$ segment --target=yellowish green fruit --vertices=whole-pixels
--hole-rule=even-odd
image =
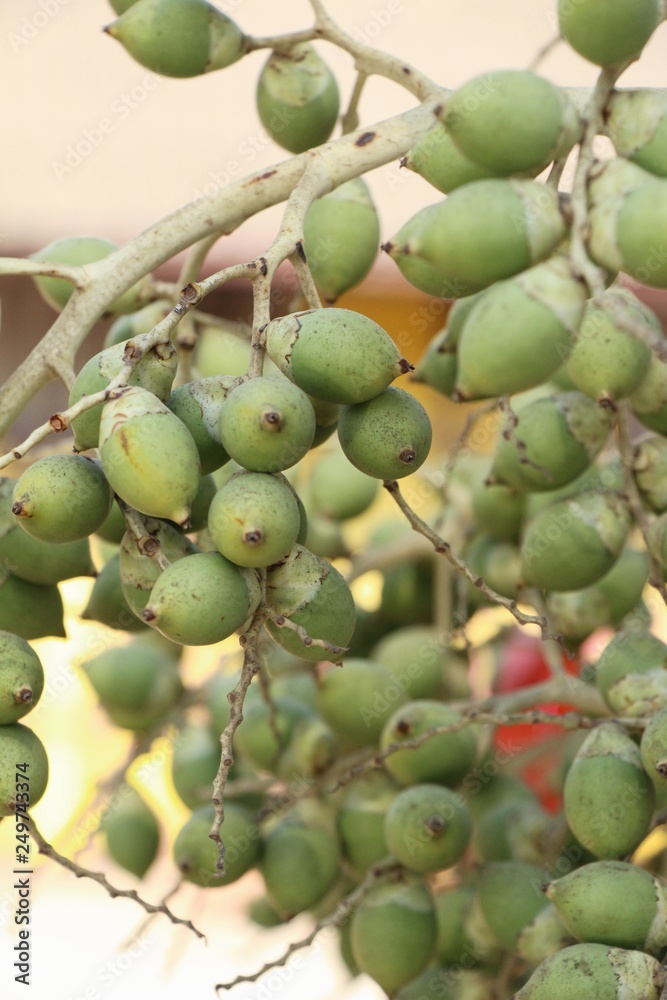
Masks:
[[[15,723],[35,707],[41,696],[44,685],[44,673],[40,658],[23,638],[16,634],[0,630],[0,727]]]
[[[465,283],[444,273],[442,269],[426,259],[416,245],[421,232],[435,220],[439,213],[440,203],[423,208],[408,220],[391,240],[382,244],[381,249],[393,259],[404,278],[415,287],[427,294],[443,298],[458,298],[469,294]]]
[[[558,0],[558,14],[560,33],[575,51],[594,64],[601,66],[612,66],[638,57],[646,43],[659,23],[661,12],[659,0]]]
[[[456,384],[458,372],[458,348],[465,321],[471,310],[483,293],[456,300],[448,312],[445,327],[431,339],[424,354],[420,360],[412,377],[413,381],[425,383],[447,397],[452,397]]]
[[[118,249],[118,245],[106,239],[84,235],[60,238],[32,254],[33,259],[72,265],[86,265],[102,259]],[[74,290],[74,286],[67,279],[44,276],[36,276],[34,280],[40,295],[52,308],[59,312],[66,306]],[[134,285],[107,308],[108,312],[116,314],[131,312],[136,308],[138,296],[138,285]]]
[[[14,815],[21,817],[32,810],[42,797],[46,789],[49,775],[49,763],[46,751],[40,739],[31,729],[19,723],[0,726],[0,817]]]
[[[423,783],[402,790],[391,803],[385,816],[384,833],[388,852],[409,870],[421,873],[440,871],[452,867],[461,859],[469,844],[472,831],[471,818],[464,799],[461,795],[439,785]]]
[[[343,407],[338,424],[338,435],[344,454],[357,469],[369,476],[384,480],[400,479],[411,474],[421,467],[428,456],[432,440],[432,429],[428,415],[419,401],[409,393],[394,386],[390,386],[373,398],[361,403]]]
[[[263,125],[278,144],[292,153],[301,153],[328,140],[335,126],[339,110],[339,92],[335,77],[312,45],[303,42],[284,52],[273,51],[262,69],[258,81],[256,98],[259,115]]]
[[[471,947],[465,936],[464,922],[475,895],[474,885],[465,883],[460,885],[444,887],[434,895],[434,903],[436,912],[438,932],[435,957],[441,966],[454,966],[462,964],[471,958]]]
[[[376,770],[350,783],[344,791],[338,812],[338,830],[345,856],[356,872],[362,875],[374,864],[387,856],[388,851],[384,836],[384,820],[386,811],[398,793],[399,788],[384,770]]]
[[[452,659],[452,652],[445,636],[437,627],[428,625],[414,625],[393,630],[373,647],[370,658],[383,666],[405,690],[410,699],[422,699],[437,698],[443,689],[448,660]]]
[[[667,709],[663,709],[652,717],[642,735],[640,749],[643,766],[651,779],[657,791],[663,791],[667,786]]]
[[[661,513],[667,509],[667,484],[665,479],[667,471],[667,439],[661,436],[651,436],[640,441],[635,447],[632,468],[637,485],[644,500],[654,511]]]
[[[641,997],[641,1000],[658,1000],[666,978],[664,971],[656,960],[641,952],[588,943],[571,945],[554,954],[539,965],[525,985],[513,996],[512,1000],[593,1000],[622,1000]]]
[[[104,565],[96,578],[85,608],[81,614],[81,619],[97,621],[111,628],[131,632],[143,630],[146,626],[135,614],[124,597],[120,574],[120,556],[117,552]]]
[[[379,488],[377,481],[363,473],[350,463],[340,451],[328,451],[319,458],[313,467],[308,485],[308,494],[311,505],[319,513],[336,521],[342,521],[358,516],[368,509],[376,498]]]
[[[221,442],[219,425],[221,412],[226,399],[236,381],[230,376],[213,376],[189,382],[174,389],[165,404],[182,422],[187,428],[195,442],[199,455],[202,474],[208,474],[218,469],[229,461],[229,455]]]
[[[422,136],[403,159],[400,165],[417,173],[438,190],[446,194],[465,184],[478,180],[499,176],[495,170],[490,170],[474,162],[462,153],[441,121],[436,121]]]
[[[613,143],[618,155],[627,158],[645,169],[661,177],[667,177],[667,96],[658,90],[641,90],[615,91],[609,102],[606,120],[606,130]]]
[[[645,672],[661,669],[667,673],[667,645],[650,632],[642,630],[617,632],[603,650],[595,666],[595,678],[598,688],[606,700],[612,688],[622,679],[632,673]]]
[[[208,527],[216,547],[223,556],[240,566],[261,567],[273,565],[285,557],[296,542],[301,526],[301,520],[296,500],[291,489],[283,479],[266,473],[242,471],[231,478],[216,494],[209,509]]]
[[[340,872],[340,850],[332,816],[319,800],[310,800],[306,808],[294,809],[284,818],[277,821],[266,833],[263,856],[260,866],[265,882],[268,898],[281,914],[290,917],[316,906],[336,883]]]
[[[150,303],[135,312],[124,314],[116,319],[107,332],[103,345],[105,349],[127,341],[143,334],[151,332],[156,325],[171,311],[172,303],[165,299],[161,299]]]
[[[332,668],[319,681],[317,691],[317,705],[319,713],[337,734],[342,743],[349,748],[356,748],[376,745],[384,725],[398,704],[403,704],[408,700],[405,691],[379,663],[359,658],[346,658],[342,668]]]
[[[257,863],[260,853],[260,834],[252,813],[234,802],[226,802],[224,823],[219,832],[226,849],[225,858],[225,876],[217,869],[218,846],[209,836],[214,818],[214,810],[210,804],[202,806],[195,810],[177,834],[173,847],[173,858],[184,879],[198,886],[211,889],[228,885],[236,881]]]
[[[514,860],[493,863],[483,867],[479,878],[478,897],[482,912],[499,945],[509,952],[515,951],[519,935],[548,904],[541,887],[545,880],[545,870],[539,866]]]
[[[52,455],[34,462],[17,480],[12,497],[12,511],[21,527],[29,534],[41,541],[63,543],[85,538],[97,530],[109,514],[113,500],[113,494],[102,470],[97,462],[79,455]]]
[[[146,606],[152,588],[162,571],[161,567],[153,556],[160,550],[171,564],[196,550],[193,543],[176,528],[167,523],[151,519],[146,522],[147,535],[138,541],[126,531],[121,541],[119,552],[119,569],[123,596],[134,613],[139,617]]]

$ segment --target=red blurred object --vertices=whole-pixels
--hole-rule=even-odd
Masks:
[[[557,772],[562,761],[559,749],[565,734],[562,728],[554,723],[526,724],[496,727],[493,738],[493,746],[505,753],[520,754],[515,764],[517,774],[538,796],[544,808],[551,812],[558,812],[562,803]],[[544,656],[542,641],[518,630],[512,631],[498,648],[496,673],[493,686],[494,693],[507,693],[535,685],[551,678],[551,670]],[[538,703],[531,707],[560,715],[576,708],[572,705],[561,703]],[[572,675],[578,675],[580,666],[578,658],[569,658],[564,652],[562,658],[564,669]]]

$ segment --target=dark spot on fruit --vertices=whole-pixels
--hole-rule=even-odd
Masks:
[[[396,732],[401,735],[406,735],[410,732],[411,728],[410,723],[406,720],[400,720],[396,726]]]
[[[414,366],[404,358],[401,358],[398,362],[399,367],[404,374],[409,372],[414,371]]]
[[[375,137],[377,133],[369,131],[362,134],[356,141],[355,145],[358,147],[363,147],[371,143]]]
[[[22,501],[18,501],[12,504],[12,513],[17,516],[28,516],[24,510],[24,506]]]
[[[399,453],[399,457],[400,461],[407,465],[411,464],[415,461],[416,457],[416,451],[412,448],[405,448]]]
[[[393,248],[393,244],[389,241],[384,243],[380,246],[381,251],[386,253],[389,254]]]
[[[24,687],[14,694],[14,700],[18,703],[27,704],[33,700],[33,693],[32,689],[28,687]]]
[[[263,539],[263,535],[261,531],[256,530],[247,532],[244,536],[244,540],[247,545],[255,546],[261,543]]]
[[[141,616],[143,620],[147,622],[151,622],[157,619],[157,616],[155,612],[148,608],[145,608],[143,611]]]
[[[425,824],[427,829],[432,833],[436,835],[444,832],[446,828],[447,824],[442,816],[435,815],[428,818]]]

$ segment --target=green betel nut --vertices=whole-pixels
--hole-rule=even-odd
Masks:
[[[0,726],[0,816],[23,815],[31,810],[42,797],[46,789],[49,775],[49,763],[46,751],[41,741],[31,729],[19,723]]]
[[[467,183],[496,176],[496,171],[487,169],[473,162],[462,153],[441,121],[437,121],[430,127],[411,149],[401,162],[401,165],[417,173],[438,190],[446,194]]]
[[[667,788],[667,709],[663,709],[653,716],[643,733],[640,746],[640,752],[643,765],[657,790],[661,791]]]
[[[507,176],[542,170],[551,162],[567,154],[579,137],[581,126],[575,108],[567,95],[548,81],[527,70],[501,70],[476,77],[455,90],[447,99],[440,119],[464,156],[497,176]]]
[[[558,0],[558,16],[561,36],[581,55],[598,66],[612,66],[637,57],[659,23],[661,11],[659,0]]]
[[[81,619],[97,621],[111,628],[131,632],[145,630],[145,624],[137,617],[124,597],[120,575],[120,557],[118,552],[104,564],[97,577],[85,608],[81,614]]]
[[[44,672],[40,659],[26,641],[16,634],[0,630],[0,726],[8,725],[16,722],[34,708],[41,696],[44,684]]]
[[[31,465],[16,482],[12,498],[12,510],[20,527],[34,537],[45,542],[65,543],[84,538],[97,530],[109,514],[113,500],[113,494],[99,464],[92,460],[78,455],[54,455],[39,460]]]
[[[198,491],[201,471],[199,456],[194,440],[185,426],[156,396],[142,388],[129,387],[105,405],[100,426],[100,451],[105,474],[114,491],[127,503],[139,511],[152,517],[168,519],[185,526],[189,521],[191,505]]]
[[[662,988],[666,980],[665,972],[655,959],[639,951],[631,951],[600,944],[589,943],[572,945],[561,950],[541,963],[524,986],[513,996],[512,1000],[598,1000],[659,1000]]]
[[[159,824],[154,813],[139,793],[130,785],[123,783],[114,794],[111,804],[102,817],[101,829],[105,836],[107,850],[115,862],[141,880],[157,856],[160,838]]]
[[[181,385],[173,390],[166,401],[166,405],[186,426],[194,440],[200,457],[202,476],[218,469],[229,461],[229,455],[220,440],[220,415],[225,402],[235,383],[235,379],[229,376],[213,376]]]
[[[173,858],[184,879],[203,888],[213,888],[226,886],[238,880],[259,860],[261,842],[258,828],[250,811],[235,803],[226,802],[224,826],[220,833],[226,849],[225,860],[225,875],[221,877],[221,872],[217,869],[218,845],[209,836],[214,820],[214,811],[212,805],[205,805],[195,810],[177,834],[173,847]]]
[[[118,249],[117,244],[105,239],[89,236],[75,236],[58,239],[30,256],[35,259],[74,265],[85,265],[100,260]],[[58,312],[65,307],[75,288],[67,279],[44,276],[36,276],[34,280],[40,294],[47,303]],[[125,313],[133,311],[136,307],[139,286],[135,285],[107,308],[110,313]]]
[[[291,917],[317,905],[338,880],[340,872],[340,849],[332,817],[319,800],[311,800],[307,809],[292,810],[284,819],[280,819],[266,831],[263,856],[260,866],[269,899],[278,911],[286,917]]]
[[[409,475],[422,466],[428,456],[432,440],[432,429],[428,415],[417,399],[402,389],[391,386],[368,401],[344,407],[339,418],[338,435],[344,454],[355,467],[367,475],[384,480],[398,479]]]
[[[357,286],[369,273],[379,251],[380,233],[378,216],[367,185],[362,178],[354,178],[311,204],[304,221],[304,249],[311,272],[326,301],[332,303],[342,294]]]
[[[619,156],[626,157],[643,168],[661,177],[667,177],[667,95],[660,91],[636,90],[637,91],[615,92],[609,101],[606,128],[607,133],[611,139]]]
[[[105,31],[120,42],[136,61],[154,72],[171,77],[192,77],[226,67],[237,61],[245,53],[245,38],[235,22],[215,7],[204,0],[137,0],[114,22],[106,27]]]
[[[545,877],[545,871],[536,865],[514,860],[507,860],[483,866],[478,883],[478,899],[483,914],[498,944],[508,951],[514,951],[520,934],[548,904],[541,890]]]
[[[354,748],[376,745],[388,717],[394,712],[396,705],[405,703],[407,697],[390,673],[379,664],[367,659],[355,658],[346,658],[342,669],[335,668],[327,672],[318,682],[316,703],[318,712],[336,733],[345,747]]]
[[[297,45],[286,52],[273,52],[263,67],[258,81],[256,98],[259,115],[263,125],[278,144],[292,153],[299,153],[325,142],[330,137],[337,120],[339,108],[339,93],[337,83],[330,69],[311,45],[306,43]]]
[[[315,412],[307,394],[296,385],[285,378],[266,378],[252,378],[229,393],[220,411],[219,434],[223,446],[232,459],[248,470],[261,473],[275,473],[291,467],[301,460],[312,446],[316,427]]]
[[[353,518],[361,514],[369,508],[377,496],[379,487],[377,481],[356,469],[340,451],[329,451],[321,456],[314,465],[308,485],[309,502],[316,512],[337,522]]]
[[[633,852],[649,832],[655,799],[653,786],[642,765],[639,749],[624,729],[616,723],[603,723],[587,736],[568,771],[564,787],[564,808],[569,827],[583,846],[598,858],[613,860],[621,858]]]
[[[141,547],[133,536],[126,532],[122,538],[119,551],[119,571],[123,596],[135,615],[140,616],[147,603],[151,591],[162,570],[157,561],[152,556],[160,548],[168,561],[172,563],[195,551],[193,543],[175,527],[167,523],[151,519],[146,523],[147,537],[141,540]]]
[[[216,547],[223,556],[240,566],[263,567],[277,563],[287,555],[295,543],[301,527],[301,519],[294,493],[285,480],[260,472],[240,472],[231,478],[216,494],[209,509],[208,527]]]
[[[383,243],[381,249],[393,259],[405,279],[415,287],[427,294],[444,298],[467,296],[469,291],[465,283],[446,275],[441,269],[428,261],[417,248],[420,235],[437,219],[440,209],[440,203],[422,208],[404,224],[391,241]]]
[[[34,584],[4,571],[0,575],[0,629],[12,632],[27,640],[50,636],[65,637],[63,600],[56,584],[46,585]]]
[[[397,377],[411,370],[409,363],[404,359],[385,330],[363,314],[333,307],[294,313],[271,321],[265,331],[267,353],[284,374],[305,392],[314,397],[333,403],[352,404],[366,401],[381,392]]]
[[[409,870],[421,873],[437,871],[453,867],[461,858],[469,845],[472,829],[472,822],[465,801],[461,795],[439,785],[427,784],[417,784],[400,792],[392,802],[386,813],[384,831],[388,852]]]
[[[387,772],[402,785],[412,785],[419,782],[436,783],[452,786],[458,785],[473,766],[477,752],[477,737],[470,726],[459,731],[445,732],[435,736],[416,748],[394,751],[387,756],[385,766]],[[396,710],[386,723],[381,735],[380,746],[383,751],[391,746],[413,741],[435,726],[455,726],[462,719],[457,711],[440,701],[424,699],[411,701]]]

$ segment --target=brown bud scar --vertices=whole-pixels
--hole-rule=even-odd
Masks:
[[[22,501],[18,501],[12,504],[12,513],[16,516],[23,517],[27,517],[31,516],[25,509]]]
[[[380,245],[381,252],[390,253],[393,248],[394,244],[392,244],[392,243],[388,241]]]
[[[405,464],[411,464],[415,461],[416,457],[416,451],[412,448],[404,448],[399,454],[399,460]]]
[[[296,250],[299,256],[303,262],[307,262],[306,255],[301,241],[296,241]]]
[[[196,283],[190,282],[181,291],[181,297],[185,302],[187,304],[193,304],[199,301],[201,297],[201,289]]]
[[[405,359],[401,358],[398,363],[399,366],[403,374],[404,373],[414,371],[415,366],[413,365]]]
[[[245,532],[244,538],[244,542],[252,547],[261,543],[263,539],[263,533],[258,530],[253,531]]]
[[[137,548],[141,554],[149,557],[154,555],[160,547],[159,541],[151,536],[146,535],[141,538],[137,541]]]
[[[656,772],[663,777],[667,777],[667,761],[661,761],[656,764],[655,767]]]
[[[425,825],[430,832],[434,834],[439,834],[444,832],[447,825],[443,817],[435,815],[427,819]]]
[[[273,410],[267,410],[262,415],[262,422],[270,425],[271,429],[280,429],[282,425],[281,412]]]
[[[144,621],[149,622],[156,620],[157,616],[155,612],[148,608],[143,611],[141,616]]]
[[[49,423],[52,429],[55,433],[59,433],[67,429],[68,423],[66,419],[61,414],[57,413],[49,417]]]
[[[27,687],[24,687],[14,694],[14,698],[15,702],[25,704],[33,700],[33,692],[31,688]]]
[[[410,723],[406,720],[400,720],[396,726],[396,732],[402,735],[406,735],[410,732],[411,728]]]

